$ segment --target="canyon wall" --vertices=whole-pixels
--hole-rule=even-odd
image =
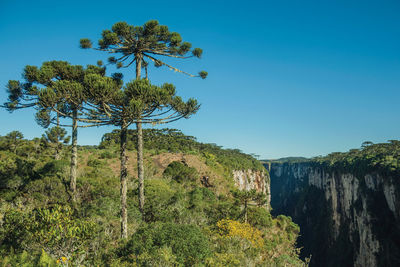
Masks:
[[[298,247],[302,247],[302,257],[311,257],[311,266],[400,266],[400,227],[399,223],[400,211],[400,177],[386,173],[375,172],[358,174],[354,171],[337,170],[327,167],[316,162],[309,161],[296,163],[272,163],[270,168],[271,186],[271,204],[274,214],[284,214],[292,217],[294,222],[299,224],[301,230]]]
[[[247,169],[249,170],[234,170],[233,175],[235,186],[240,190],[246,190],[248,191],[254,189],[258,192],[264,193],[267,197],[268,208],[270,205],[271,196],[270,189],[270,180],[267,170],[263,171],[255,170]]]

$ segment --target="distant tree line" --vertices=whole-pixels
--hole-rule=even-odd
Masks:
[[[329,168],[333,168],[338,171],[352,171],[357,174],[363,175],[371,171],[376,171],[378,170],[384,173],[395,173],[399,174],[400,166],[400,140],[390,140],[386,143],[382,143],[374,144],[369,141],[363,142],[360,149],[352,149],[347,152],[335,152],[323,157],[317,157],[312,160],[315,161],[319,164],[322,164]]]
[[[231,170],[246,169],[265,171],[265,169],[260,162],[250,155],[244,153],[238,149],[222,149],[222,147],[212,143],[202,143],[197,141],[195,137],[183,134],[180,130],[167,128],[163,129],[147,129],[143,130],[144,142],[144,148],[150,150],[156,150],[156,152],[162,152],[162,151],[175,153],[180,152],[184,152],[188,153],[193,152],[202,154],[211,164],[214,162],[225,166],[229,166]],[[114,130],[110,133],[107,133],[103,136],[100,144],[100,148],[106,148],[110,146],[115,146],[119,141],[120,130]],[[127,146],[133,148],[137,140],[137,131],[132,129],[127,131]]]

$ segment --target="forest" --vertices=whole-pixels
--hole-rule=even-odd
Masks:
[[[27,65],[22,71],[22,80],[9,80],[6,88],[9,100],[2,107],[13,113],[23,108],[33,110],[38,124],[46,129],[42,137],[26,140],[20,131],[13,131],[0,138],[0,266],[289,266],[304,266],[295,244],[299,229],[288,216],[272,218],[266,196],[254,190],[240,191],[235,188],[231,172],[236,169],[266,171],[256,159],[235,149],[224,149],[214,144],[203,144],[175,129],[145,129],[151,126],[159,126],[182,119],[188,119],[199,110],[200,104],[193,97],[185,101],[178,95],[176,87],[170,83],[155,85],[150,82],[150,64],[194,78],[207,78],[207,71],[192,74],[177,68],[163,58],[182,61],[189,58],[201,58],[203,50],[183,40],[179,33],[170,31],[167,26],[152,20],[139,27],[118,21],[109,29],[103,30],[96,46],[87,37],[79,41],[81,49],[92,49],[115,55],[108,58],[106,65],[100,59],[96,65],[80,66],[57,60],[43,62],[41,66]],[[78,129],[112,125],[117,129],[104,135],[99,146],[78,146]],[[109,66],[119,68],[133,68],[136,77],[128,82],[119,71],[108,75]],[[71,128],[71,137],[64,129]]]

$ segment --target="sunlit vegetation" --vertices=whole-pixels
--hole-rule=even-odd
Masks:
[[[253,157],[240,151],[239,149],[224,149],[216,144],[204,143],[197,142],[195,137],[185,135],[180,131],[176,129],[144,129],[143,133],[144,137],[144,148],[158,154],[164,152],[177,153],[198,154],[204,157],[209,165],[217,164],[221,164],[227,167],[231,170],[242,169],[265,170],[261,163]],[[104,135],[100,144],[100,148],[113,147],[119,145],[119,130],[115,130],[110,133]],[[135,130],[128,130],[128,148],[134,149],[137,135]]]
[[[100,59],[96,65],[73,65],[65,61],[47,61],[38,66],[26,65],[21,80],[10,80],[6,86],[8,98],[2,107],[13,113],[20,109],[34,109],[36,123],[45,128],[56,125],[46,130],[41,139],[25,140],[21,132],[13,131],[0,139],[0,266],[207,266],[302,265],[294,245],[298,231],[289,218],[281,217],[274,219],[270,216],[265,196],[254,191],[242,192],[235,190],[232,170],[255,170],[267,172],[256,159],[237,150],[224,149],[214,144],[201,144],[193,137],[183,135],[180,131],[171,129],[143,130],[142,125],[159,125],[190,118],[201,106],[194,97],[184,101],[173,84],[154,85],[149,78],[150,63],[193,77],[207,78],[207,72],[201,70],[196,76],[175,67],[164,58],[181,60],[193,57],[200,58],[203,52],[182,39],[179,33],[170,31],[167,27],[152,19],[141,26],[130,25],[125,22],[117,22],[109,29],[103,30],[96,49],[116,55],[107,61],[118,68],[135,66],[135,79],[126,82],[121,72],[108,75],[106,67]],[[118,129],[104,136],[99,146],[78,146],[78,128],[111,125]],[[80,40],[81,49],[92,48],[92,42],[85,38]],[[68,145],[70,138],[63,127],[71,127],[71,145]],[[129,129],[134,124],[137,130]]]
[[[326,166],[334,168],[337,170],[344,170],[353,171],[356,173],[363,174],[376,170],[387,173],[400,173],[400,141],[396,140],[390,140],[386,143],[373,144],[372,142],[367,141],[363,143],[360,149],[351,149],[350,151],[342,153],[338,152],[332,153],[327,156],[314,158],[317,162]]]
[[[36,265],[57,266],[65,265],[108,266],[245,266],[253,265],[268,266],[302,266],[295,244],[299,230],[289,217],[272,218],[262,201],[258,205],[255,200],[248,208],[247,224],[244,219],[242,200],[230,191],[221,191],[219,184],[208,188],[201,184],[201,170],[175,159],[178,154],[165,152],[160,146],[160,154],[145,149],[146,158],[162,156],[171,162],[163,166],[154,166],[150,160],[145,163],[149,174],[145,180],[146,200],[142,214],[139,209],[137,178],[128,183],[127,199],[129,237],[124,241],[120,239],[120,201],[118,171],[113,166],[118,166],[118,147],[102,142],[103,148],[89,147],[78,147],[78,157],[83,159],[78,167],[77,194],[75,205],[71,205],[71,196],[68,185],[69,165],[69,149],[63,144],[59,160],[54,160],[54,147],[44,145],[40,139],[28,140],[21,137],[15,148],[9,145],[10,136],[1,136],[0,141],[0,241],[0,266]],[[223,185],[223,180],[233,178],[226,176],[214,177],[224,161],[218,156],[233,153],[211,145],[212,149],[221,151],[214,154],[212,163],[199,151],[189,155],[208,168],[213,181]],[[238,160],[246,162],[249,157],[235,151]],[[191,144],[197,147],[203,146],[192,139]],[[164,138],[161,132],[156,141]],[[232,165],[221,168],[231,169]],[[136,174],[129,173],[130,178]],[[180,142],[178,137],[175,144]]]

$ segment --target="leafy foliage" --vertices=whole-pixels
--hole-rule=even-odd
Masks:
[[[353,149],[348,152],[343,153],[339,152],[332,153],[327,156],[315,158],[315,161],[327,167],[333,168],[337,170],[347,170],[357,174],[367,173],[373,170],[379,170],[382,172],[400,174],[400,141],[396,140],[391,140],[387,143],[372,144],[372,142],[364,142],[360,149]]]
[[[54,149],[55,156],[54,156],[57,161],[60,157],[60,152],[63,148],[63,144],[68,144],[70,140],[70,138],[67,134],[66,130],[60,127],[56,126],[46,130],[46,131],[44,135],[42,136],[42,140],[45,146]]]
[[[119,58],[112,57],[108,58],[108,62],[112,64],[116,64],[117,68],[128,67],[136,61],[137,68],[145,68],[147,73],[148,62],[152,61],[156,67],[165,66],[172,70],[180,72],[191,76],[195,76],[170,65],[158,58],[161,57],[168,57],[182,59],[193,57],[201,58],[202,53],[202,49],[198,48],[192,49],[191,43],[183,41],[179,33],[175,32],[170,32],[167,26],[159,24],[158,20],[150,20],[142,26],[136,26],[130,25],[126,22],[118,22],[113,25],[111,29],[103,30],[102,37],[98,41],[98,49],[106,52],[120,54]],[[80,39],[80,47],[84,49],[92,48],[92,42],[86,38]],[[207,72],[202,71],[197,75],[203,79],[207,77]]]
[[[264,241],[262,237],[261,231],[258,230],[247,223],[241,223],[237,221],[224,219],[217,223],[217,227],[219,231],[220,235],[227,238],[238,237],[245,239],[250,242],[253,247],[259,248],[264,245]]]
[[[95,231],[95,227],[94,223],[80,219],[74,216],[72,209],[67,206],[63,206],[56,205],[50,209],[44,208],[39,208],[27,213],[17,210],[10,210],[4,215],[3,222],[3,228],[2,233],[5,243],[11,245],[12,248],[19,247],[24,250],[35,251],[45,250],[50,255],[57,258],[65,257],[71,261],[75,261],[85,257],[88,242],[94,238]]]
[[[232,170],[242,169],[265,170],[261,163],[251,156],[242,152],[237,149],[223,149],[219,146],[215,144],[206,144],[197,142],[195,137],[185,135],[180,131],[176,129],[171,129],[166,128],[162,129],[143,129],[144,148],[150,150],[154,150],[158,153],[163,151],[170,152],[180,152],[200,154],[207,159],[209,164],[220,164]],[[104,135],[100,144],[100,148],[112,147],[119,143],[120,130],[113,130],[112,132]],[[137,134],[136,130],[128,130],[128,147],[133,148],[137,140]]]
[[[192,167],[187,166],[180,162],[176,161],[170,163],[164,171],[163,175],[164,177],[168,177],[180,183],[184,182],[185,180],[194,181],[198,180],[199,176],[199,175],[196,169]]]
[[[177,263],[187,266],[191,266],[201,262],[210,254],[209,241],[198,226],[194,225],[190,225],[169,223],[153,223],[140,228],[138,230],[132,237],[121,251],[120,255],[129,261],[137,263],[139,265],[149,265],[149,262],[158,256],[159,248],[170,248],[175,257]]]
[[[11,266],[15,266],[28,267],[34,265],[34,266],[43,267],[54,267],[59,266],[60,260],[55,260],[50,256],[49,256],[43,249],[41,253],[36,253],[32,254],[27,252],[28,251],[24,251],[21,253],[13,253],[13,252],[3,258],[0,258],[0,266],[5,267]],[[64,263],[68,262],[66,258],[63,262]]]
[[[113,166],[118,166],[118,148],[109,142],[106,149],[99,149],[95,147],[79,147],[79,157],[84,159],[78,169],[80,175],[77,184],[78,203],[74,208],[69,206],[70,197],[67,180],[69,161],[53,159],[53,150],[49,147],[41,147],[41,154],[30,158],[18,149],[15,155],[2,141],[5,137],[0,137],[0,175],[1,179],[0,198],[0,256],[2,263],[32,266],[40,266],[38,262],[47,262],[47,266],[66,265],[105,266],[158,266],[191,266],[195,265],[218,266],[244,266],[253,264],[282,265],[290,263],[293,267],[300,262],[295,250],[296,231],[286,219],[274,219],[264,207],[258,207],[256,200],[248,209],[248,224],[241,222],[242,211],[239,203],[228,190],[226,195],[219,193],[215,187],[203,187],[199,181],[199,170],[174,160],[166,169],[155,171],[154,176],[145,180],[145,192],[147,200],[144,206],[144,216],[140,215],[137,196],[138,188],[136,181],[128,183],[127,209],[130,215],[128,225],[131,234],[126,242],[120,242],[119,180]],[[224,220],[233,222],[241,231],[235,231],[227,225],[225,235],[229,233],[229,238],[221,234],[217,224]],[[19,147],[33,147],[36,143],[22,138]],[[216,165],[222,164],[216,152],[211,159]],[[203,163],[203,152],[191,154]],[[242,230],[246,233],[254,233],[254,241],[249,235],[242,235]],[[247,238],[261,245],[254,246]],[[63,155],[67,157],[68,153],[64,151]]]

